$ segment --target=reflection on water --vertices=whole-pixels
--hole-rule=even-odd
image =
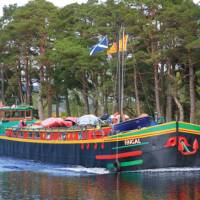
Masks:
[[[2,158],[0,162],[0,199],[10,200],[17,199],[33,199],[78,200],[146,200],[200,200],[200,171],[192,171],[154,172],[122,173],[117,175],[115,174],[98,174],[86,173],[81,169],[77,168],[75,173],[70,170],[64,170],[63,166],[60,166],[46,165],[31,162],[19,161]]]

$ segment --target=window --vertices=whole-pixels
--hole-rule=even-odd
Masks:
[[[66,134],[64,133],[62,133],[62,140],[65,140],[66,138]]]
[[[35,132],[35,138],[38,139],[40,138],[40,133],[39,132]]]
[[[26,117],[30,117],[31,116],[31,112],[32,111],[28,110],[26,112]]]
[[[33,135],[32,132],[29,132],[28,135],[29,138],[32,138]]]
[[[19,135],[19,137],[23,137],[24,136],[23,132],[20,132]]]
[[[10,118],[10,112],[5,112],[5,116],[6,118]]]
[[[50,133],[47,133],[46,135],[46,139],[50,139]]]
[[[20,111],[20,117],[25,117],[25,111]]]
[[[13,137],[17,137],[17,132],[14,131],[13,133]]]
[[[16,118],[20,117],[20,112],[18,111],[14,111],[10,114],[12,114],[12,117]]]

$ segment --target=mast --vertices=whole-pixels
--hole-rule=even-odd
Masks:
[[[124,97],[124,27],[121,26],[118,36],[117,41],[117,50],[118,60],[117,64],[118,80],[118,106],[117,106],[119,114],[120,114],[120,121],[124,121],[123,116],[124,112],[123,114]],[[121,48],[120,45],[120,40],[121,42]]]
[[[120,56],[121,58],[119,47],[120,49],[120,46],[119,41],[121,37],[120,34],[121,36],[120,30],[117,35],[117,110],[120,114],[121,106],[121,61]]]
[[[124,120],[124,116],[123,118],[124,114],[123,112],[124,108],[124,37],[125,39],[124,31],[124,27],[122,27],[122,53],[121,58],[122,56],[121,61],[121,106],[120,115],[123,122]]]

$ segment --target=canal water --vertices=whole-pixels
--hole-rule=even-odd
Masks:
[[[139,172],[129,172],[117,174],[111,174],[102,169],[88,169],[80,167],[68,167],[60,165],[49,165],[33,162],[0,157],[0,200],[33,200],[31,199],[38,200],[42,199],[47,200],[200,200],[200,168],[192,169],[186,168],[186,169],[154,170],[150,170]]]

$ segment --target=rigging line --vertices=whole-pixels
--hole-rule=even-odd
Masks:
[[[145,90],[143,82],[141,76],[140,72],[138,70],[138,73],[142,87],[144,94],[146,103],[147,103],[148,108],[151,114],[152,113],[153,114],[154,113],[151,109],[146,96],[146,90]]]

